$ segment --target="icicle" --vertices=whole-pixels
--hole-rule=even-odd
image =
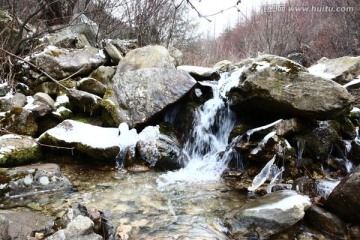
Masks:
[[[259,187],[269,178],[271,171],[271,169],[274,163],[276,156],[276,154],[265,166],[260,172],[259,174],[254,177],[256,178],[254,178],[251,186],[249,187],[248,188],[249,191],[254,191]]]

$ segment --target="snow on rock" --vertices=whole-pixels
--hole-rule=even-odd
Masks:
[[[92,158],[107,161],[114,161],[119,149],[118,128],[105,128],[79,122],[72,120],[66,120],[55,127],[42,134],[38,139],[39,143],[50,144],[65,147],[74,147],[75,150]]]
[[[356,76],[358,77],[348,83],[343,85],[343,87],[348,88],[354,87],[358,87],[360,82],[360,75],[358,76]]]
[[[227,216],[226,221],[230,229],[230,232],[233,237],[237,239],[246,239],[246,236],[255,229],[261,239],[265,239],[292,226],[304,217],[306,211],[311,205],[310,199],[306,196],[299,195],[295,191],[285,190],[268,194],[244,205],[243,207]]]
[[[315,65],[314,65],[307,69],[310,71],[308,72],[316,76],[322,77],[329,80],[334,78],[336,76],[332,73],[327,71],[326,66],[325,64],[320,63]]]

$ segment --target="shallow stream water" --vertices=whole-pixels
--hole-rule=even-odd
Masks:
[[[80,164],[71,164],[67,163],[62,166],[62,172],[74,183],[78,190],[50,204],[39,204],[31,206],[50,213],[54,216],[65,210],[69,206],[75,203],[79,203],[89,208],[93,208],[110,213],[112,223],[117,231],[131,239],[230,239],[227,234],[227,230],[224,226],[222,221],[225,214],[241,207],[246,202],[246,195],[233,191],[227,187],[224,181],[212,181],[205,183],[184,183],[166,186],[159,188],[156,181],[162,173],[152,172],[136,173],[128,173],[115,170],[99,168],[90,168]]]

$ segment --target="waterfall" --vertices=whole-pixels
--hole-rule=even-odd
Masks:
[[[233,87],[239,85],[239,77],[245,68],[242,68],[230,74],[224,74],[218,82],[210,81],[201,82],[200,84],[211,87],[213,92],[213,98],[205,102],[204,105],[196,109],[195,118],[191,135],[185,144],[182,153],[189,160],[185,163],[185,167],[175,172],[169,172],[160,176],[157,182],[159,187],[180,182],[198,182],[219,180],[222,173],[226,168],[231,156],[233,156],[232,148],[225,151],[228,145],[228,138],[235,124],[235,117],[233,112],[225,105],[226,97],[226,93]]]

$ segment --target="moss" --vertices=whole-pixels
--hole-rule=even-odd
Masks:
[[[33,146],[35,147],[24,149],[14,150],[9,153],[4,155],[0,160],[0,166],[4,166],[6,167],[22,165],[22,164],[32,162],[39,161],[41,158],[41,150],[39,145]]]
[[[102,114],[102,118],[106,126],[110,126],[117,127],[120,123],[124,121],[124,120],[120,118],[120,117],[117,113],[117,106],[109,99],[101,99],[100,101],[100,105],[101,105],[103,109]]]
[[[72,118],[71,119],[76,121],[79,122],[83,123],[90,124],[92,119],[90,117],[80,116],[75,116]]]
[[[0,172],[0,184],[4,184],[8,183],[11,179],[11,178],[8,173],[1,171]]]
[[[60,83],[64,86],[71,89],[76,87],[76,82],[70,79],[66,79],[68,80],[63,80],[58,82]]]

